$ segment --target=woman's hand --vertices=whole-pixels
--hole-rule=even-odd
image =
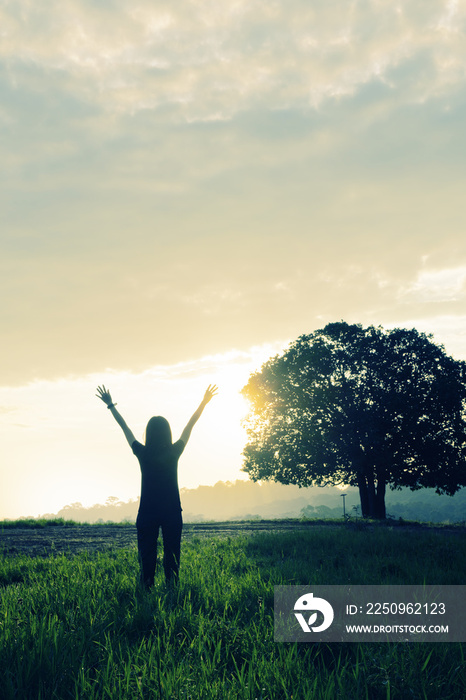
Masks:
[[[206,404],[216,395],[218,391],[218,387],[215,385],[209,385],[209,386],[206,391],[204,396],[203,403]]]
[[[97,387],[97,392],[99,392],[95,395],[102,400],[107,406],[111,405],[113,402],[110,393],[105,387],[103,384],[102,387]]]

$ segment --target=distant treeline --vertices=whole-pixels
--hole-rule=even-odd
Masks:
[[[269,482],[256,483],[249,481],[239,480],[234,482],[218,482],[213,486],[200,486],[195,489],[181,489],[184,522],[221,521],[231,520],[305,517],[310,518],[338,518],[343,516],[343,499],[347,516],[360,517],[358,489],[348,488],[343,492],[335,487],[316,487],[302,488]],[[386,499],[388,517],[439,523],[453,523],[466,521],[466,488],[451,497],[438,495],[431,489],[423,489],[413,492],[406,488],[399,491],[388,491]],[[97,504],[87,508],[78,502],[67,505],[55,514],[49,513],[41,515],[41,519],[62,518],[79,522],[135,522],[140,499],[131,499],[125,502],[110,496],[104,504]],[[342,499],[342,493],[346,493],[346,498]]]

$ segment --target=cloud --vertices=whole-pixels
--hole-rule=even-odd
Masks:
[[[465,281],[466,283],[466,266],[462,266],[457,268],[437,270],[424,270],[419,273],[416,281],[401,293],[402,298],[405,300],[414,298],[422,301],[433,302],[447,302],[458,301],[465,298],[466,294]]]
[[[0,89],[2,93],[1,121],[5,134],[2,247],[0,290],[7,302],[0,311],[5,336],[1,383],[22,383],[36,378],[85,374],[109,367],[142,372],[146,367],[297,335],[335,318],[384,322],[432,314],[426,289],[441,282],[425,276],[424,257],[432,270],[453,270],[466,260],[463,210],[465,129],[463,8],[459,3],[321,2],[182,2],[163,6],[149,2],[50,2],[45,9],[22,0],[1,7]],[[463,304],[443,289],[443,304]]]
[[[15,406],[1,406],[0,404],[0,415],[9,414],[17,410],[17,407]]]
[[[40,10],[24,0],[2,9],[2,56],[7,66],[11,83],[20,88],[30,84],[30,68],[35,67],[45,73],[36,90],[49,78],[76,97],[112,112],[135,113],[141,110],[159,110],[170,104],[181,121],[220,121],[259,105],[274,109],[321,107],[327,100],[353,94],[363,85],[376,79],[397,87],[391,72],[418,55],[429,56],[425,72],[411,76],[409,83],[411,102],[423,100],[464,79],[464,44],[460,35],[465,21],[465,10],[454,2],[434,2],[394,4],[388,0],[382,2],[340,3],[339,7],[322,2],[310,5],[303,0],[288,2],[185,2],[162,6],[147,2],[109,2],[96,7],[80,1],[50,3]]]

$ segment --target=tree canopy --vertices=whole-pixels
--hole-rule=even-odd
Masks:
[[[385,518],[385,487],[435,488],[437,493],[453,495],[460,487],[466,485],[466,363],[448,356],[443,347],[432,342],[432,337],[414,330],[384,328],[339,322],[298,338],[284,353],[267,361],[258,372],[252,375],[242,392],[250,404],[250,412],[246,422],[248,441],[244,451],[244,469],[253,480],[270,479],[286,484],[311,485],[349,485],[359,487],[362,513],[366,517]]]

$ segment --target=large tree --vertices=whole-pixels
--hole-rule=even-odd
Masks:
[[[428,336],[415,330],[397,329],[387,331],[380,327],[366,327],[339,322],[298,338],[284,353],[267,361],[259,372],[252,375],[242,392],[250,403],[250,412],[246,422],[248,441],[244,451],[244,469],[254,481],[262,479],[303,486],[318,485],[349,485],[359,487],[363,517],[385,518],[385,487],[435,488],[437,493],[453,495],[460,487],[466,485],[466,363],[452,358]]]

